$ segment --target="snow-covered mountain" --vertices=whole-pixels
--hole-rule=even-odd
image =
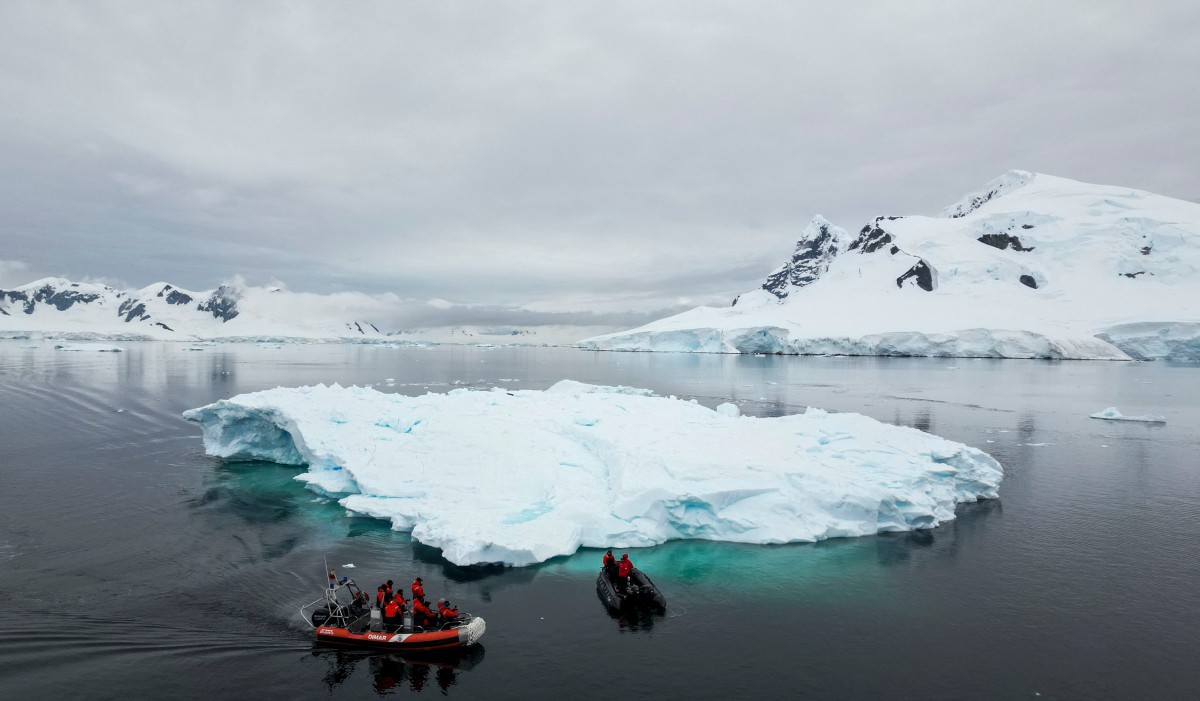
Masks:
[[[1200,205],[1128,188],[1088,184],[1042,174],[1011,170],[943,211],[940,216],[877,217],[853,235],[816,216],[783,266],[771,273],[760,289],[738,296],[728,308],[701,307],[627,331],[590,338],[579,344],[594,349],[663,351],[1105,359],[1170,357],[1200,360]]]
[[[611,331],[611,327],[456,325],[410,327],[399,322],[414,311],[428,320],[430,308],[446,304],[401,299],[393,295],[370,295],[354,292],[324,295],[231,283],[210,291],[194,292],[162,281],[138,290],[123,290],[102,284],[49,278],[0,292],[0,338],[31,338],[129,340],[212,340],[329,341],[377,343],[440,343],[486,345],[565,345],[584,334]]]
[[[0,335],[33,334],[67,335],[75,337],[176,340],[192,340],[198,338],[317,338],[322,339],[381,338],[386,335],[372,323],[356,319],[339,319],[322,308],[305,315],[305,307],[313,307],[306,297],[280,289],[223,285],[212,291],[196,292],[159,282],[138,290],[120,290],[103,284],[71,281],[63,278],[47,278],[8,290],[0,290]]]

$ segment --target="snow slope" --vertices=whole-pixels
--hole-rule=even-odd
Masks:
[[[678,538],[761,543],[781,543],[929,528],[954,518],[955,504],[996,497],[1003,469],[984,452],[912,429],[884,424],[864,416],[809,410],[804,414],[774,418],[752,418],[630,388],[593,386],[564,380],[546,391],[465,390],[411,397],[351,386],[280,388],[236,396],[183,414],[202,425],[207,453],[231,460],[263,460],[309,467],[299,478],[319,492],[336,495],[350,512],[385,519],[458,564],[497,562],[523,566],[573,552],[578,548],[647,546]]]
[[[1166,357],[1200,360],[1200,205],[1126,188],[1088,184],[1047,175],[1013,170],[947,208],[941,216],[878,217],[853,236],[817,216],[802,235],[790,259],[757,290],[742,295],[728,308],[702,307],[628,331],[590,338],[579,344],[586,348],[621,350],[1116,359]]]

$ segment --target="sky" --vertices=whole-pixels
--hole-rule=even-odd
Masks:
[[[379,299],[436,300],[429,307],[541,323],[635,324],[700,304],[727,304],[783,262],[809,219],[817,212],[851,231],[877,215],[932,214],[1011,167],[1200,201],[1200,41],[1200,3],[1192,2],[518,2],[7,2],[0,4],[0,288],[52,275],[137,288],[161,280],[200,291],[233,279],[315,293],[362,291]]]

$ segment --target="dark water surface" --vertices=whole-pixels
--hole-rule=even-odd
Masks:
[[[730,699],[735,698],[1104,699],[1199,697],[1200,679],[1200,367],[1155,363],[819,358],[593,353],[563,349],[389,348],[362,346],[215,346],[189,353],[176,344],[124,344],[126,353],[62,353],[45,342],[0,341],[0,685],[4,698],[324,698],[416,693],[483,699],[578,698]],[[223,464],[204,455],[197,427],[180,419],[180,411],[236,394],[280,385],[355,383],[414,394],[466,385],[539,389],[561,379],[645,387],[714,405],[731,398],[749,415],[782,415],[813,405],[915,427],[986,449],[1007,468],[1000,500],[960,508],[958,520],[932,531],[787,546],[681,542],[630,553],[668,595],[669,614],[626,621],[609,618],[593,591],[598,550],[523,569],[460,569],[377,521],[352,517],[291,479],[299,470],[264,464]],[[461,660],[433,661],[317,649],[295,609],[320,594],[323,558],[371,588],[386,577],[405,583],[420,574],[433,597],[446,596],[489,621],[483,648]],[[1101,422],[1086,417],[1112,404],[1128,414],[1165,414],[1166,426]]]

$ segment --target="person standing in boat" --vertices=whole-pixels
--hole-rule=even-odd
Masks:
[[[377,605],[382,609],[385,602],[385,596],[392,593],[393,589],[393,581],[388,579],[385,584],[380,585],[377,592]]]
[[[629,578],[633,568],[633,564],[626,553],[623,553],[618,564],[618,576],[622,590],[628,590],[629,584]]]
[[[424,599],[425,594],[423,589],[422,578],[418,577],[414,579],[414,580],[411,586],[413,597],[415,599]]]
[[[618,568],[616,559],[611,549],[604,554],[602,562],[604,571],[610,582],[615,583],[617,582],[618,572]]]

